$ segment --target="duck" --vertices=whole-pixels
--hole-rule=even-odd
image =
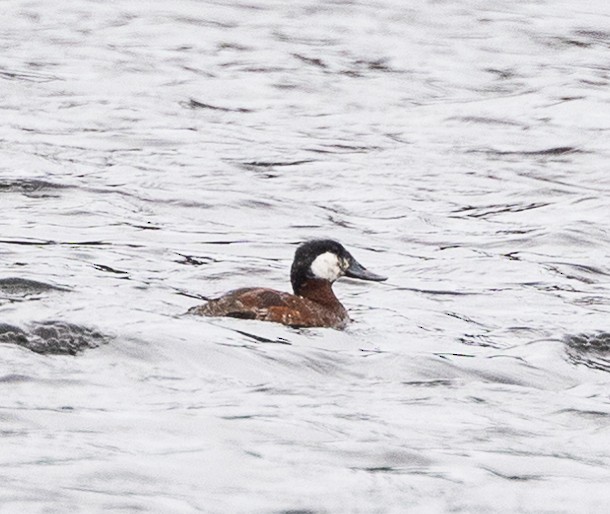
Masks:
[[[287,326],[298,328],[316,327],[342,329],[346,327],[350,320],[347,310],[341,303],[333,292],[332,286],[335,281],[343,276],[367,281],[386,281],[387,277],[373,273],[360,264],[339,242],[329,239],[317,239],[302,243],[296,250],[290,272],[293,294],[262,287],[253,287],[236,289],[206,303],[189,309],[188,314],[212,317],[228,317],[280,323]]]

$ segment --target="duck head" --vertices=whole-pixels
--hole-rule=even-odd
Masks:
[[[295,294],[298,294],[304,283],[312,279],[323,280],[332,283],[342,276],[372,281],[383,281],[388,278],[369,271],[363,266],[339,243],[333,240],[312,240],[302,244],[297,248],[291,270],[291,281]]]

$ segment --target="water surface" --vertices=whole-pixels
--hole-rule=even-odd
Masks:
[[[0,22],[0,258],[0,432],[2,439],[0,502],[7,511],[72,512],[602,512],[609,502],[610,224],[608,213],[610,11],[605,2],[431,2],[411,6],[403,2],[194,2],[109,3],[79,0],[64,5],[6,0]],[[197,319],[182,314],[204,298],[242,285],[289,289],[288,270],[297,243],[312,237],[332,237],[342,242],[366,267],[391,278],[380,285],[344,280],[334,287],[355,320],[346,331],[289,328],[250,321]]]

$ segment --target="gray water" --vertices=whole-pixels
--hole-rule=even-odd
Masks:
[[[3,0],[0,27],[0,492],[1,512],[227,512],[282,513],[605,512],[610,501],[610,221],[608,199],[610,188],[610,8],[605,0],[592,1],[290,2],[131,2]],[[288,270],[297,243],[313,237],[331,237],[342,242],[368,269],[391,277],[385,284],[340,280],[334,288],[354,319],[348,330],[296,329],[253,321],[196,318],[182,314],[204,298],[244,285],[289,290]]]

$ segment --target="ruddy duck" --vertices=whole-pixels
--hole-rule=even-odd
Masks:
[[[231,291],[217,299],[211,300],[203,305],[191,308],[187,313],[206,316],[220,316],[276,322],[295,327],[315,327],[344,328],[350,319],[346,310],[336,297],[332,289],[333,282],[342,276],[372,281],[383,281],[388,278],[373,273],[364,268],[341,244],[332,240],[313,240],[304,243],[297,248],[291,268],[291,281],[294,294],[287,293],[265,288],[243,288]]]

